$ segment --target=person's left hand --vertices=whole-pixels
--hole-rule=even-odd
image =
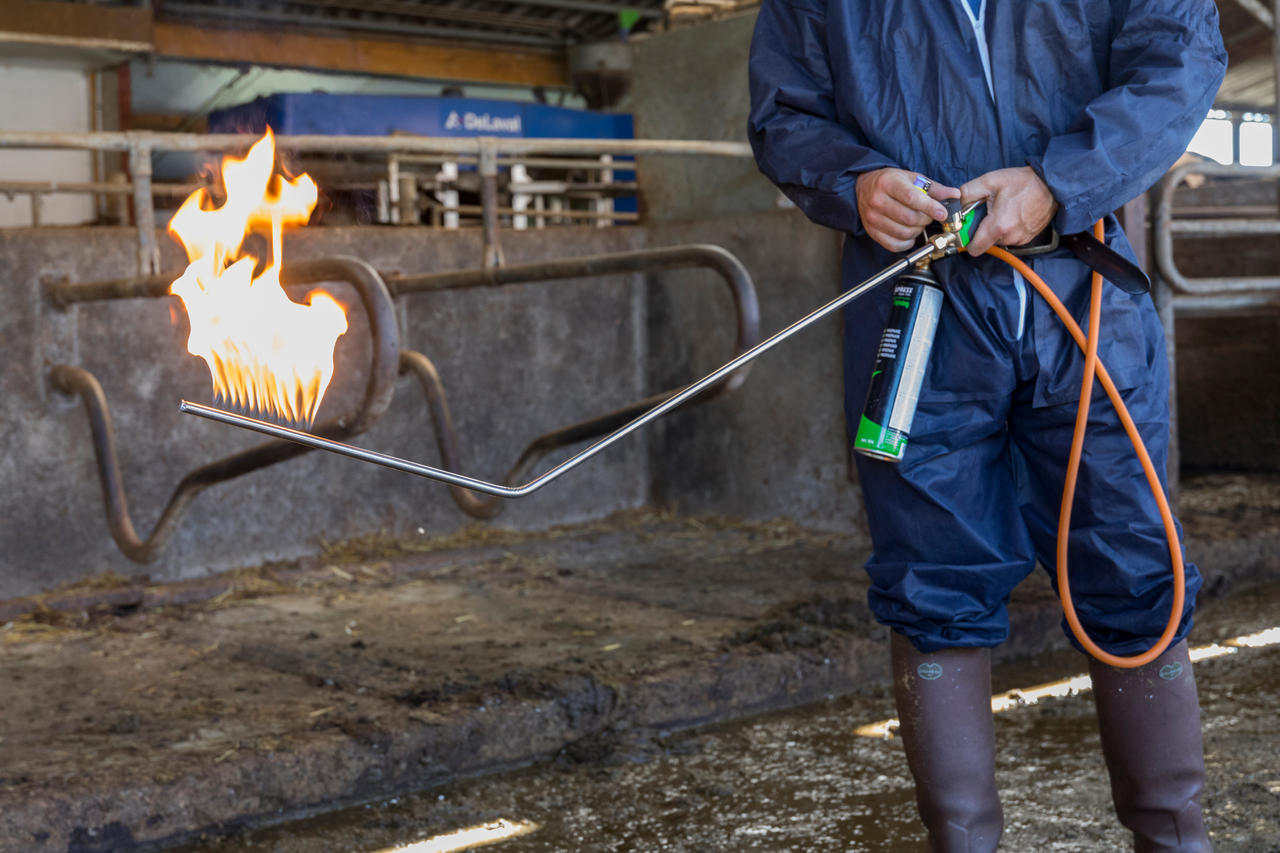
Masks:
[[[1029,242],[1048,226],[1058,209],[1058,204],[1048,187],[1035,171],[1028,166],[993,170],[960,186],[962,204],[984,200],[987,205],[987,214],[967,248],[968,253],[975,256],[983,254],[993,245],[1018,246]]]

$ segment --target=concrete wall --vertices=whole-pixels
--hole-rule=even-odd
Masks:
[[[751,379],[736,399],[674,417],[656,429],[652,464],[655,499],[698,511],[722,511],[755,517],[791,516],[810,524],[846,529],[862,523],[860,493],[851,480],[843,413],[838,319],[832,319],[756,362]],[[644,211],[656,241],[714,241],[738,255],[757,278],[766,334],[778,330],[835,296],[839,291],[838,235],[805,220],[747,158],[640,158],[638,169]],[[748,113],[747,58],[756,15],[754,11],[634,41],[634,92],[627,106],[634,114],[638,136],[745,141]],[[655,384],[670,384],[720,364],[732,343],[730,331],[715,321],[726,309],[723,296],[670,275],[649,296],[649,328]]]
[[[118,553],[107,532],[87,423],[79,404],[49,387],[48,367],[59,362],[80,365],[97,374],[113,407],[124,478],[136,526],[145,537],[181,476],[193,468],[255,443],[255,436],[176,413],[179,398],[209,399],[204,363],[186,354],[182,311],[171,298],[90,304],[59,312],[43,297],[43,282],[55,277],[82,282],[129,275],[135,254],[133,233],[126,229],[0,230],[0,500],[0,597],[22,594],[107,570],[173,580],[316,551],[322,543],[379,531],[402,534],[451,532],[469,523],[441,485],[318,452],[212,488],[198,497],[159,560],[143,569]],[[411,296],[399,301],[404,345],[435,358],[449,392],[467,474],[499,480],[529,440],[551,430],[698,377],[724,362],[732,344],[733,310],[725,288],[707,271],[680,272]],[[838,320],[834,319],[759,361],[740,395],[677,414],[530,498],[508,503],[497,524],[529,529],[595,518],[650,502],[755,517],[789,516],[816,525],[849,530],[862,518],[857,490],[850,481],[840,400]],[[662,159],[641,165],[650,227],[503,233],[507,262],[693,242],[717,242],[741,257],[756,280],[767,334],[829,299],[838,288],[837,237],[774,205],[778,195],[748,160]],[[745,62],[751,15],[639,42],[636,118],[643,136],[742,139],[746,113]],[[313,228],[289,237],[286,258],[353,253],[386,272],[474,267],[481,254],[476,234],[383,228]],[[357,444],[432,463],[438,460],[428,414],[418,389],[405,378],[387,415]],[[369,341],[357,306],[348,333],[339,343],[337,377],[320,417],[348,409],[360,397]],[[161,237],[166,271],[185,264],[170,238]],[[672,75],[701,85],[672,86]]]
[[[846,530],[862,525],[861,493],[853,480],[844,420],[840,320],[837,316],[801,333],[754,362],[750,377],[739,393],[716,404],[676,414],[655,428],[651,465],[655,500],[698,512],[726,512],[754,518],[790,517],[812,526]],[[778,211],[653,227],[656,241],[713,241],[737,255],[752,273],[760,294],[763,335],[773,334],[836,296],[840,290],[838,234],[810,223],[796,211]],[[692,274],[665,275],[649,296],[649,346],[653,385],[672,385],[726,362],[732,343],[732,328],[716,318],[728,316],[728,298],[710,288],[693,286]]]
[[[51,275],[82,282],[129,275],[135,255],[133,234],[125,229],[15,230],[0,231],[0,474],[0,597],[16,595],[108,569],[127,574],[142,570],[119,554],[108,536],[85,415],[79,403],[50,388],[47,369],[54,363],[78,364],[97,374],[112,406],[124,478],[137,528],[145,537],[179,479],[192,468],[256,443],[252,435],[178,414],[178,399],[208,400],[209,376],[202,362],[185,353],[185,321],[174,298],[89,304],[58,312],[42,297],[42,280]],[[537,435],[644,396],[644,294],[636,277],[405,297],[399,302],[404,344],[434,358],[449,390],[467,473],[500,480],[527,442]],[[315,551],[320,543],[382,530],[397,533],[453,531],[467,522],[440,485],[328,455],[311,454],[203,492],[161,558],[147,569],[155,579],[173,579]],[[648,494],[645,447],[633,441],[612,452],[607,463],[571,475],[529,500],[509,504],[499,523],[524,528],[588,519],[642,503]],[[385,271],[472,267],[481,252],[476,236],[387,229],[318,229],[290,240],[286,256],[356,253]],[[391,410],[359,444],[430,462],[439,461],[425,405],[416,386],[402,378]],[[630,248],[644,237],[637,229],[574,229],[506,237],[508,261]],[[360,396],[369,343],[358,305],[338,351],[337,376],[320,418],[345,410]],[[184,263],[167,236],[163,269],[179,269]],[[352,302],[352,294],[339,288],[341,301]]]
[[[1178,318],[1176,329],[1180,451],[1183,470],[1280,472],[1280,335],[1280,303],[1274,311],[1235,316]]]
[[[133,233],[123,228],[0,231],[0,476],[0,597],[24,594],[106,570],[173,580],[317,551],[322,543],[382,531],[396,534],[447,533],[475,523],[455,507],[442,485],[319,452],[213,487],[198,497],[157,562],[141,567],[119,554],[107,531],[87,422],[79,403],[50,388],[48,367],[59,362],[84,366],[99,378],[112,406],[123,474],[136,526],[145,537],[176,484],[190,469],[258,442],[251,434],[177,414],[178,399],[208,400],[208,376],[203,363],[185,352],[185,322],[174,298],[86,304],[61,312],[44,299],[42,281],[59,277],[82,282],[128,275],[134,258]],[[733,311],[726,290],[710,271],[679,272],[408,296],[399,300],[403,344],[435,359],[449,393],[467,472],[497,481],[532,437],[613,408],[652,392],[698,378],[724,361],[732,343]],[[789,516],[819,526],[850,528],[860,516],[856,489],[848,482],[839,399],[838,328],[835,321],[762,358],[740,395],[678,414],[529,498],[510,502],[494,523],[526,530],[585,520],[653,502],[754,517]],[[507,262],[700,241],[718,242],[741,257],[757,281],[765,331],[776,330],[831,296],[837,287],[835,240],[794,213],[769,213],[667,227],[503,232]],[[476,235],[387,228],[319,228],[299,232],[287,242],[287,257],[354,253],[387,272],[473,267],[481,250]],[[430,463],[438,462],[431,423],[417,386],[402,378],[389,413],[356,444]],[[351,330],[339,343],[337,376],[320,417],[346,410],[360,397],[369,347],[361,310],[344,286],[333,289],[352,309]],[[163,269],[179,269],[183,262],[166,236]]]
[[[633,56],[634,91],[626,107],[634,113],[637,137],[745,141],[749,102],[747,83],[747,55],[756,13],[751,12],[635,41]],[[790,207],[790,202],[758,172],[753,161],[747,159],[640,157],[637,169],[645,214],[650,222],[676,222]]]

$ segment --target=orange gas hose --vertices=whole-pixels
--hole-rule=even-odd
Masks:
[[[1158,658],[1168,647],[1180,625],[1185,596],[1185,574],[1180,543],[1172,514],[1162,486],[1140,435],[1113,381],[1097,356],[1101,316],[1102,276],[1095,271],[1092,276],[1089,321],[1090,335],[1086,336],[1062,303],[1044,281],[1024,262],[1003,249],[992,247],[988,252],[1018,270],[1045,300],[1061,320],[1085,354],[1084,373],[1076,420],[1065,480],[1057,534],[1056,575],[1061,605],[1072,632],[1083,647],[1098,660],[1118,668],[1138,668]],[[1070,521],[1095,375],[1104,388],[1123,424],[1142,466],[1153,495],[1158,505],[1169,545],[1174,587],[1172,610],[1169,620],[1160,638],[1147,652],[1129,657],[1113,655],[1100,648],[1088,635],[1076,614],[1070,591],[1068,572],[1068,552]],[[1094,236],[1101,241],[1105,238],[1101,219],[1094,225]]]

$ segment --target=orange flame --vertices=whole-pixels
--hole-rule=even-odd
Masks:
[[[211,372],[215,400],[239,408],[311,426],[334,371],[333,354],[337,339],[348,329],[344,310],[330,295],[318,290],[308,294],[306,304],[290,301],[279,281],[283,226],[306,223],[318,197],[316,184],[306,173],[291,181],[273,173],[275,144],[270,128],[264,137],[253,145],[244,159],[224,158],[222,172],[227,198],[222,207],[213,207],[209,193],[203,188],[190,195],[169,223],[169,231],[183,244],[191,264],[169,290],[181,298],[191,323],[188,351],[204,359]],[[240,251],[248,233],[269,227],[271,234],[271,258],[259,276],[252,275],[260,259]]]

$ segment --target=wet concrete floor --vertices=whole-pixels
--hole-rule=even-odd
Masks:
[[[885,633],[866,609],[865,538],[803,529],[792,523],[642,511],[586,525],[527,534],[480,526],[451,538],[340,543],[306,559],[160,587],[135,579],[100,577],[35,598],[0,602],[0,853],[98,853],[157,849],[226,833],[244,849],[373,851],[495,818],[536,822],[542,828],[505,846],[514,850],[892,850],[916,830],[897,744],[853,738],[853,725],[887,716]],[[1001,721],[1010,814],[1010,849],[1055,843],[1063,850],[1120,849],[1113,833],[1086,701],[1012,713]],[[1205,573],[1200,642],[1275,625],[1276,593],[1247,598],[1248,585],[1280,579],[1280,476],[1217,475],[1184,483],[1180,505],[1189,555]],[[1205,664],[1211,722],[1211,826],[1230,850],[1272,850],[1276,803],[1275,663],[1245,665],[1244,656]],[[1013,594],[1011,637],[996,658],[1002,664],[1063,645],[1058,604],[1043,573],[1036,573]],[[1070,653],[996,675],[1000,687],[1034,684],[1079,671],[1084,662]],[[275,834],[237,834],[355,805],[358,811]],[[816,703],[804,712],[693,733],[692,727]],[[540,770],[485,778],[532,764]]]
[[[552,763],[501,776],[473,779],[268,830],[244,833],[180,848],[181,853],[219,853],[394,850],[466,828],[503,820],[538,827],[487,848],[502,853],[547,853],[557,851],[907,851],[924,849],[909,776],[898,741],[856,735],[855,727],[894,716],[893,702],[883,686],[855,695],[694,731],[651,734],[620,732],[564,750]],[[1078,693],[997,714],[998,774],[1008,824],[1001,849],[1098,853],[1130,849],[1127,833],[1114,822],[1090,696]],[[1204,659],[1195,665],[1203,709],[1208,781],[1203,803],[1217,853],[1278,853],[1280,844],[1280,644]],[[1280,583],[1273,582],[1202,604],[1192,646],[1218,643],[1280,625]],[[1084,672],[1084,660],[1073,651],[1059,650],[995,668],[995,690],[1025,688]],[[463,848],[422,845],[417,850]]]

